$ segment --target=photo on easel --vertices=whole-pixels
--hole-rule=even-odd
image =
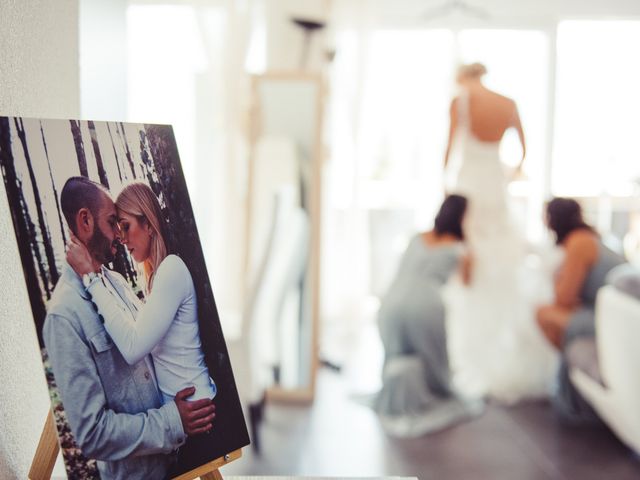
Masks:
[[[161,479],[178,476],[248,445],[249,439],[187,189],[172,128],[164,125],[0,117],[0,164],[8,198],[68,479],[93,478]]]

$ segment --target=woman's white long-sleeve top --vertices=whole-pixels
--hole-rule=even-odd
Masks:
[[[114,296],[118,293],[106,283],[98,281],[91,284],[88,290],[104,319],[105,328],[128,363],[133,365],[150,352],[153,359],[159,388],[165,403],[172,400],[177,392],[186,387],[195,386],[197,392],[189,399],[214,398],[216,391],[216,387],[209,374],[204,358],[199,332],[197,309],[197,299],[192,278],[188,269],[182,259],[175,255],[169,255],[160,264],[154,276],[153,287],[144,304],[138,300],[137,305],[137,313],[123,307],[122,302],[114,301]]]

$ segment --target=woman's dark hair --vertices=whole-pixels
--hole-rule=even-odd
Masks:
[[[463,241],[464,237],[462,227],[462,223],[467,206],[467,199],[462,196],[453,194],[446,197],[441,206],[436,216],[434,224],[434,229],[437,234],[450,234]]]
[[[560,198],[556,197],[549,201],[546,208],[547,223],[549,227],[554,233],[556,237],[556,244],[561,244],[570,233],[578,229],[586,229],[594,232],[594,229],[583,220],[582,210],[578,202],[569,198]]]

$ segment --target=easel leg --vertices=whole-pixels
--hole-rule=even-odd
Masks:
[[[49,413],[38,444],[31,466],[28,476],[29,480],[46,480],[50,479],[57,457],[59,450],[58,438],[54,414],[50,409]]]
[[[219,470],[215,470],[213,471],[208,473],[200,477],[201,480],[223,480],[223,478]]]

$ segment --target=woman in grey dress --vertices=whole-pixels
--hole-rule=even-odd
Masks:
[[[434,230],[417,234],[410,242],[402,258],[396,275],[382,301],[378,316],[378,325],[385,352],[383,372],[383,387],[376,400],[375,407],[387,432],[397,436],[417,436],[443,428],[479,412],[478,405],[460,399],[451,388],[445,327],[445,310],[441,294],[442,287],[457,268],[466,265],[462,243],[463,238],[462,223],[468,201],[459,195],[450,195],[444,201],[437,215]]]
[[[556,242],[564,251],[565,256],[556,276],[554,284],[555,298],[553,304],[540,306],[537,312],[537,321],[546,338],[559,350],[563,350],[571,341],[580,336],[595,334],[594,317],[594,310],[596,295],[600,287],[604,285],[606,276],[612,268],[624,262],[623,258],[604,245],[596,231],[584,222],[580,206],[575,200],[567,198],[554,198],[547,204],[547,225],[556,237]]]
[[[555,198],[547,204],[547,224],[556,237],[556,243],[564,249],[565,256],[554,281],[555,298],[552,304],[540,306],[537,311],[537,322],[545,336],[562,354],[556,389],[553,396],[553,402],[561,418],[571,423],[589,423],[598,421],[595,413],[581,397],[570,381],[569,375],[571,351],[579,343],[575,340],[595,338],[595,303],[597,292],[606,282],[607,274],[616,266],[624,263],[624,259],[604,245],[596,231],[583,220],[581,208],[575,200],[567,198]]]

